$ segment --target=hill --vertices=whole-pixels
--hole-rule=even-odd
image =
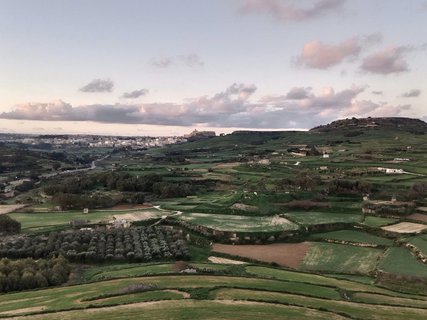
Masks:
[[[339,120],[334,121],[329,124],[316,127],[311,129],[312,132],[342,132],[358,130],[377,129],[387,129],[403,131],[416,134],[423,134],[427,132],[427,123],[419,119],[415,119],[402,117],[393,117],[373,118],[370,117],[366,118],[355,118]]]

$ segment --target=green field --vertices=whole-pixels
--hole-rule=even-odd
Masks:
[[[398,219],[389,218],[385,218],[373,216],[366,216],[363,221],[363,224],[369,227],[379,228],[380,227],[387,225],[392,224],[398,221]]]
[[[422,234],[422,235],[417,236],[403,239],[404,241],[414,245],[418,249],[419,249],[424,256],[427,256],[427,236],[426,234]]]
[[[201,225],[213,229],[221,231],[240,232],[273,232],[293,230],[297,230],[300,228],[296,224],[278,216],[258,217],[260,216],[225,215],[196,213],[184,213],[177,218],[195,225]]]
[[[83,214],[82,211],[69,211],[47,212],[37,212],[29,213],[15,212],[8,215],[21,223],[22,232],[45,232],[68,228],[70,227],[70,222],[74,220],[89,220],[89,224],[96,224],[102,222],[108,223],[107,222],[113,219],[113,216],[118,216],[126,214],[133,214],[147,212],[154,214],[158,213],[158,218],[167,213],[153,209],[145,209],[141,210],[92,210],[87,214]]]
[[[302,212],[288,212],[284,215],[291,220],[295,222],[304,226],[317,225],[321,224],[342,223],[356,223],[361,222],[362,216],[358,214],[351,214],[328,212],[313,212],[309,211],[305,212],[301,211]]]
[[[378,249],[327,243],[313,243],[300,266],[304,270],[312,270],[328,272],[366,274],[376,269],[377,260],[382,256],[383,250]]]
[[[427,277],[427,269],[426,265],[416,259],[414,255],[412,254],[406,249],[402,247],[392,247],[387,250],[383,258],[380,262],[378,268],[387,272],[402,275],[412,276],[419,277]]]
[[[81,319],[103,317],[107,319],[137,319],[137,311],[154,317],[180,319],[191,319],[195,316],[205,319],[216,319],[213,314],[214,308],[221,306],[221,316],[230,315],[241,316],[245,311],[237,307],[245,306],[247,312],[256,312],[263,315],[293,315],[292,319],[299,316],[296,310],[307,317],[306,310],[311,316],[319,313],[319,319],[347,317],[359,319],[370,319],[385,318],[396,319],[404,313],[415,319],[421,319],[427,315],[427,297],[405,294],[352,281],[280,269],[246,265],[245,269],[251,277],[222,276],[218,275],[173,275],[130,277],[120,271],[117,264],[115,271],[114,266],[96,267],[97,275],[107,272],[118,271],[116,275],[126,277],[121,279],[100,281],[84,284],[0,295],[0,316],[45,313],[28,317],[28,319],[70,319],[74,317]],[[150,268],[151,272],[162,272],[168,269],[170,265],[141,265],[134,268]],[[150,286],[151,290],[139,292],[131,291],[135,285]],[[222,306],[229,307],[235,311],[223,314]],[[132,269],[130,265],[123,265],[123,270]],[[173,314],[172,310],[177,310],[177,314]],[[92,281],[97,279],[90,277]]]
[[[93,171],[74,175],[77,187],[68,192],[83,196],[104,192],[108,197],[118,197],[116,202],[131,207],[137,193],[143,193],[145,204],[162,208],[130,210],[91,209],[89,214],[83,214],[82,210],[50,212],[58,205],[58,199],[41,196],[45,187],[54,181],[40,181],[28,192],[18,190],[17,197],[4,200],[9,203],[26,203],[30,207],[8,215],[21,223],[23,233],[30,234],[69,229],[72,220],[87,220],[95,228],[99,222],[102,226],[116,216],[133,220],[135,213],[147,214],[147,218],[173,228],[187,240],[191,255],[178,257],[189,260],[184,262],[158,258],[156,263],[136,263],[135,252],[151,252],[153,243],[157,245],[156,256],[167,251],[166,238],[154,233],[141,240],[141,246],[134,246],[130,233],[118,231],[118,238],[111,242],[112,231],[103,235],[88,231],[77,240],[58,242],[59,253],[66,254],[81,239],[85,240],[78,259],[73,260],[70,281],[66,285],[0,295],[0,318],[16,316],[20,319],[103,319],[261,319],[329,319],[374,320],[427,319],[427,265],[419,261],[404,243],[411,243],[427,256],[427,237],[425,233],[414,236],[397,235],[392,239],[386,238],[380,227],[406,220],[406,216],[390,209],[368,215],[362,213],[363,197],[368,194],[371,200],[389,201],[393,195],[402,203],[414,201],[420,207],[427,206],[427,151],[426,136],[398,129],[363,129],[358,132],[351,128],[326,132],[266,132],[237,133],[211,139],[142,150],[116,150]],[[212,255],[212,238],[206,236],[205,229],[215,230],[216,243],[234,242],[229,244],[236,256],[218,254],[216,258],[237,259],[244,245],[256,245],[264,260],[256,257],[241,266],[218,260],[219,264],[210,263],[207,258]],[[14,146],[26,164],[34,168],[40,162],[37,175],[53,169],[51,155],[19,151],[22,146]],[[4,249],[3,254],[14,258],[30,252],[39,252],[44,235],[35,244],[24,238],[18,250]],[[0,181],[6,182],[29,175],[20,162],[11,163],[0,175]],[[61,166],[71,166],[81,147],[61,150],[68,158]],[[402,169],[414,174],[387,174],[377,171],[379,167]],[[111,255],[108,261],[85,258],[107,252]],[[5,263],[0,275],[13,278]],[[295,156],[294,149],[309,150],[306,156]],[[153,183],[142,184],[148,175],[156,175]],[[120,259],[123,252],[129,253],[129,259],[122,263]],[[86,150],[87,155],[95,156],[100,150]],[[407,161],[394,161],[398,157],[411,159]],[[330,158],[321,157],[325,149]],[[290,238],[278,237],[282,232]],[[104,204],[92,204],[96,209]],[[267,242],[274,248],[263,247]],[[275,245],[285,247],[282,252]]]
[[[386,246],[392,246],[394,242],[392,240],[373,235],[366,232],[359,231],[353,230],[340,230],[336,231],[324,233],[320,233],[312,234],[311,237],[313,239],[319,239],[343,241],[348,242],[357,243]]]

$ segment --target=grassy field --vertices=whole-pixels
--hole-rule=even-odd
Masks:
[[[131,277],[148,275],[159,274],[165,274],[173,272],[173,264],[168,263],[158,264],[134,264],[120,264],[114,265],[96,266],[92,266],[84,270],[81,276],[81,280],[85,282],[92,281],[97,281],[110,279]]]
[[[377,228],[380,227],[391,224],[395,223],[399,220],[397,219],[389,218],[385,218],[373,216],[366,216],[363,221],[363,224],[369,227]]]
[[[396,274],[412,276],[421,277],[427,277],[427,266],[419,261],[406,249],[402,247],[392,247],[387,250],[383,258],[380,262],[378,268],[387,272]]]
[[[320,318],[344,319],[349,317],[353,319],[397,319],[405,313],[413,319],[423,319],[427,314],[427,296],[419,296],[400,293],[370,285],[336,278],[252,265],[244,266],[245,270],[251,277],[224,276],[216,275],[171,275],[136,277],[129,277],[123,270],[129,269],[130,265],[122,265],[122,269],[114,270],[114,266],[97,267],[98,275],[102,272],[119,272],[115,275],[127,277],[121,279],[100,281],[84,284],[0,295],[0,317],[6,317],[29,314],[34,314],[20,319],[98,319],[140,319],[142,313],[144,318],[150,316],[163,319],[223,319],[233,315],[240,319],[247,312],[276,317],[291,316],[293,320],[304,315],[312,319]],[[171,265],[139,265],[136,269],[155,267],[151,272],[165,272]],[[151,288],[147,291],[132,291],[133,286],[142,284]],[[214,317],[214,308],[220,308],[221,317]],[[248,313],[247,319],[251,319],[252,313]],[[230,306],[230,313],[224,312]],[[89,280],[97,280],[91,276]],[[42,312],[46,314],[35,315]]]
[[[153,303],[141,303],[117,307],[101,308],[79,311],[72,311],[26,317],[20,319],[49,320],[72,320],[76,319],[83,320],[115,320],[162,319],[189,320],[195,319],[220,320],[239,319],[258,320],[260,315],[267,317],[273,320],[280,320],[286,318],[298,320],[306,320],[307,318],[315,320],[319,320],[327,318],[333,320],[347,319],[346,318],[329,312],[309,309],[302,307],[287,306],[263,303],[239,301],[207,301],[189,300],[179,301],[161,301]]]
[[[408,308],[400,307],[378,306],[358,303],[330,301],[322,299],[300,296],[274,292],[267,292],[251,290],[233,289],[221,289],[213,292],[216,299],[234,300],[248,300],[281,303],[287,305],[293,305],[316,309],[324,310],[350,317],[354,317],[358,319],[388,319],[399,320],[406,317],[413,319],[424,319],[427,315],[427,309]],[[421,306],[425,308],[425,304]]]
[[[366,274],[374,270],[375,270],[377,261],[381,256],[384,250],[377,249],[336,244],[326,243],[313,243],[300,266],[301,269],[306,270],[330,272],[343,273],[347,273]]]
[[[316,225],[320,224],[339,223],[357,223],[361,221],[362,217],[360,214],[348,214],[329,212],[321,212],[302,211],[298,212],[288,212],[284,215],[291,220],[295,222],[304,226]]]
[[[289,230],[297,230],[300,228],[296,224],[284,218],[277,216],[266,217],[254,216],[206,214],[202,213],[185,213],[177,217],[182,220],[197,225],[201,225],[215,230],[235,232],[273,232]]]
[[[67,228],[70,228],[70,222],[74,220],[89,220],[89,224],[94,224],[102,222],[107,222],[113,219],[113,216],[117,216],[148,212],[153,214],[158,213],[158,218],[165,214],[165,212],[151,209],[143,209],[139,210],[93,210],[87,214],[83,214],[82,211],[69,211],[47,212],[35,212],[31,213],[15,212],[8,215],[21,223],[21,230],[24,232],[44,232]]]
[[[425,234],[421,234],[423,235],[415,236],[416,237],[405,238],[404,241],[414,245],[415,247],[419,249],[424,256],[427,256],[427,235]]]
[[[394,242],[392,240],[373,235],[366,232],[359,231],[353,230],[340,230],[338,231],[312,234],[310,238],[313,239],[319,239],[343,241],[347,242],[367,244],[375,245],[388,246],[392,246]]]

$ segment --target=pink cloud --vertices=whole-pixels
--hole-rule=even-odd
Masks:
[[[360,66],[361,70],[372,73],[381,74],[385,74],[400,73],[409,71],[409,67],[407,62],[405,59],[405,54],[409,52],[411,49],[407,47],[401,46],[393,46],[384,49],[366,57]]]
[[[381,35],[377,34],[373,34],[365,37],[354,37],[337,44],[330,44],[319,41],[312,41],[305,44],[301,53],[295,60],[296,65],[317,69],[327,69],[340,63],[346,60],[349,60],[358,56],[363,49],[370,45],[381,41]]]

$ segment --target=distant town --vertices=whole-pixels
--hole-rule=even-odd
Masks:
[[[215,137],[216,133],[213,131],[201,131],[195,130],[189,134],[182,136],[156,137],[142,136],[114,136],[92,135],[42,135],[20,134],[0,134],[0,143],[13,143],[29,145],[40,147],[47,146],[60,148],[64,146],[74,146],[94,148],[127,148],[136,150],[139,149],[145,149],[155,147],[160,147],[171,144],[183,143],[189,141],[195,141]]]

